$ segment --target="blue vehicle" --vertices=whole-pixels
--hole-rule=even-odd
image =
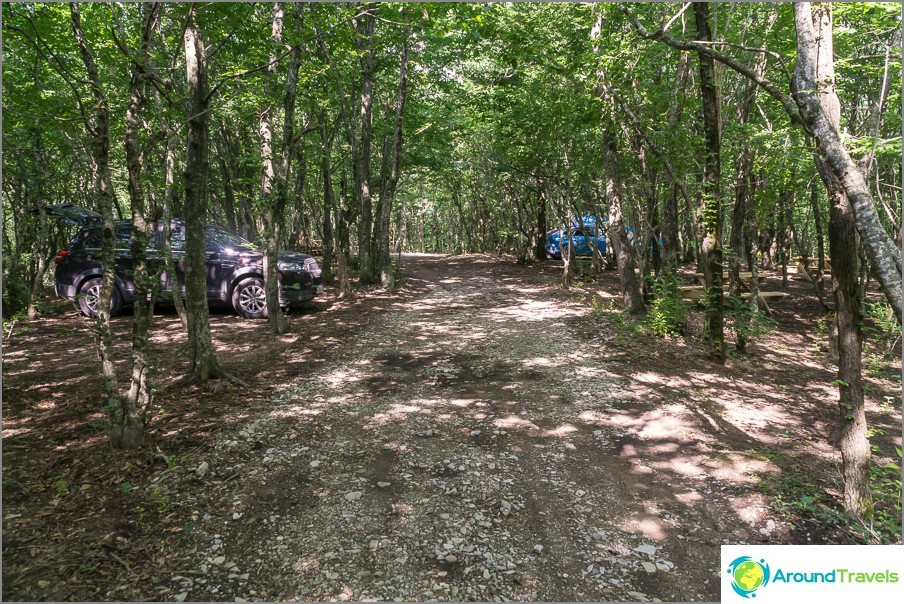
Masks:
[[[580,222],[576,217],[572,217],[570,226],[575,255],[579,257],[591,257],[591,247],[595,241],[600,254],[605,256],[607,250],[604,232],[607,222],[606,218],[601,218],[602,228],[597,231],[597,216],[584,216]],[[546,251],[549,256],[556,259],[561,259],[563,251],[568,252],[568,236],[564,226],[551,230],[547,233],[546,244]]]

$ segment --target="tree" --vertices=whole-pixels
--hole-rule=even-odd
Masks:
[[[186,261],[185,281],[191,376],[203,380],[226,377],[219,365],[211,338],[207,299],[206,266],[206,228],[207,224],[209,164],[208,158],[209,120],[209,97],[207,66],[205,45],[198,22],[196,9],[193,5],[189,11],[183,36],[186,68],[186,79],[188,92],[186,158],[184,177],[185,199]]]
[[[721,196],[721,101],[717,84],[713,57],[707,53],[699,53],[699,71],[703,112],[702,116],[705,141],[705,163],[703,179],[703,220],[704,238],[702,242],[703,265],[707,289],[707,301],[705,317],[705,328],[712,358],[718,362],[725,362],[723,274],[722,232],[723,216]],[[709,3],[699,2],[693,4],[698,37],[705,43],[712,40]]]
[[[72,2],[70,8],[72,30],[76,40],[95,102],[94,119],[85,118],[86,127],[93,138],[92,151],[94,182],[94,195],[102,216],[101,246],[103,273],[100,294],[97,302],[98,314],[96,322],[98,348],[104,379],[108,408],[112,416],[120,412],[121,400],[115,368],[110,317],[111,300],[113,295],[115,270],[114,252],[113,189],[110,167],[110,110],[92,50],[82,28],[81,11],[78,3]]]
[[[285,333],[290,328],[279,304],[279,285],[277,276],[280,229],[283,222],[288,194],[287,187],[289,168],[296,144],[294,133],[296,90],[301,57],[301,46],[297,43],[292,46],[291,60],[286,82],[283,103],[282,138],[278,153],[278,162],[274,169],[273,152],[273,105],[269,102],[261,109],[259,126],[263,174],[261,190],[261,198],[265,220],[265,241],[264,264],[267,308],[270,327],[277,334]],[[273,15],[271,27],[271,40],[267,73],[271,88],[277,72],[277,50],[282,46],[284,10],[283,4],[278,2],[273,4]],[[296,4],[294,8],[296,19],[300,21],[301,7]]]
[[[845,508],[858,516],[867,517],[872,514],[872,497],[869,484],[870,453],[864,404],[861,366],[862,344],[860,298],[858,283],[858,236],[852,207],[844,188],[826,159],[817,155],[816,165],[828,191],[830,200],[829,237],[839,356],[838,383],[842,430],[839,444],[843,462]],[[834,132],[840,126],[840,104],[835,93],[835,80],[831,5],[801,3],[794,6],[797,35],[797,62],[794,73],[795,88],[808,98],[801,111],[810,111],[815,108],[811,103],[813,94],[819,103],[819,120],[826,120]]]
[[[144,443],[146,425],[151,408],[149,381],[148,333],[152,317],[155,275],[151,274],[146,257],[147,239],[154,231],[155,222],[146,220],[145,201],[142,186],[142,170],[143,158],[139,146],[140,112],[145,104],[149,64],[149,49],[160,9],[160,3],[143,4],[140,45],[134,56],[127,52],[131,61],[131,94],[125,117],[125,152],[128,177],[128,189],[132,211],[131,254],[134,274],[135,292],[132,343],[132,366],[130,387],[112,413],[111,430],[114,447],[135,448]],[[119,40],[124,47],[125,40]]]

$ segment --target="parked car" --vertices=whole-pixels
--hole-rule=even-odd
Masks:
[[[208,225],[206,259],[207,293],[209,302],[230,304],[239,315],[248,318],[264,318],[268,315],[264,287],[263,256],[252,243],[218,225]],[[58,296],[74,300],[83,314],[96,318],[102,278],[100,214],[77,206],[68,204],[47,207],[47,214],[67,221],[80,227],[67,248],[56,253],[55,289]],[[288,306],[312,299],[324,290],[321,269],[313,257],[298,252],[280,251],[278,259],[279,300],[281,305]],[[166,270],[163,253],[163,224],[158,224],[147,245],[147,258],[151,272],[160,274],[159,298],[171,300],[175,290],[185,297],[185,223],[178,218],[171,221],[170,240],[176,278]],[[134,299],[135,291],[130,245],[131,239],[131,221],[115,221],[115,285],[111,302],[111,313],[115,314]]]
[[[606,256],[606,241],[604,231],[607,219],[602,218],[602,228],[597,229],[597,218],[593,216],[584,216],[580,222],[576,217],[572,217],[570,226],[573,245],[576,256],[591,257],[591,247],[596,239],[596,246],[602,256]],[[549,256],[556,259],[561,259],[563,252],[568,252],[568,236],[564,225],[552,230],[547,233],[546,250]]]

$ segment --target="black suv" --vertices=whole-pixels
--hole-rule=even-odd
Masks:
[[[263,255],[253,244],[217,225],[207,225],[206,265],[208,301],[230,304],[239,315],[248,318],[266,318],[267,312],[263,273]],[[58,296],[77,301],[80,310],[87,316],[96,317],[102,277],[100,214],[67,203],[66,205],[47,207],[47,215],[61,218],[81,227],[66,249],[56,253],[55,289]],[[310,300],[323,291],[322,271],[315,259],[303,253],[281,251],[278,258],[279,300],[283,306]],[[131,221],[115,221],[115,285],[111,302],[111,314],[116,314],[125,304],[133,301],[135,292],[130,251]],[[147,257],[151,273],[160,272],[159,298],[172,299],[175,281],[165,268],[163,253],[163,225],[159,223],[147,246]],[[185,226],[183,220],[175,219],[171,221],[170,239],[179,292],[185,296]]]

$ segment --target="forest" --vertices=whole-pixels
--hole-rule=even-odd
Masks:
[[[713,576],[720,539],[793,543],[901,543],[902,11],[896,3],[292,3],[4,3],[2,4],[2,195],[3,443],[4,599],[588,599],[624,601],[718,599],[693,581]],[[241,236],[259,250],[265,320],[247,319],[209,306],[204,233],[210,224]],[[65,203],[95,212],[100,227],[95,318],[82,317],[54,284],[76,230],[51,210]],[[356,507],[362,495],[378,512],[346,512],[364,551],[343,548],[315,530],[253,555],[255,532],[278,528],[273,513],[322,531],[332,499]],[[280,306],[287,249],[315,257],[324,288],[302,309]],[[423,516],[429,487],[472,508],[455,541]],[[59,582],[30,560],[55,534],[68,540],[51,558],[69,570]],[[184,252],[184,296],[160,304],[162,275],[176,271],[173,246]],[[120,313],[109,312],[121,296],[116,258],[127,252],[135,295]],[[538,482],[545,466],[587,444],[597,452]],[[548,489],[585,500],[572,514],[530,493]],[[674,538],[670,517],[697,518],[707,536]],[[619,529],[559,526],[552,518],[589,518],[597,512]],[[716,512],[692,501],[713,490],[729,498]],[[471,543],[472,534],[505,532],[500,548]],[[590,470],[641,477],[632,488]],[[601,541],[593,553],[571,551],[572,540]],[[117,246],[116,224],[130,224],[126,250]],[[218,514],[246,527],[203,525]],[[172,219],[184,220],[184,242],[170,234]],[[79,516],[93,518],[76,534],[65,525]],[[686,563],[684,583],[661,578]],[[543,570],[544,547],[561,560]],[[692,488],[680,464],[697,468]],[[531,488],[500,495],[523,479]],[[662,481],[643,488],[647,469]],[[488,475],[459,485],[470,470]],[[375,482],[351,488],[370,471]]]

